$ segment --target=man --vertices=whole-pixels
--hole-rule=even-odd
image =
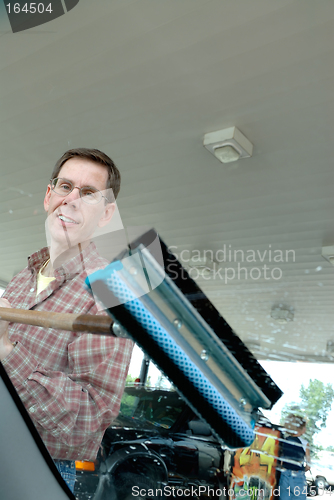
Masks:
[[[75,460],[94,460],[105,430],[118,412],[132,350],[132,342],[125,339],[63,331],[0,321],[0,359],[4,366],[64,479],[73,491],[75,476]],[[109,224],[115,209],[114,201],[120,189],[120,173],[110,158],[100,151],[81,148],[67,151],[56,164],[44,200],[44,207],[47,213],[47,227],[49,246],[31,255],[28,259],[28,266],[10,282],[0,302],[0,306],[46,311],[96,314],[99,310],[93,298],[83,287],[86,276],[100,268],[104,268],[108,263],[98,255],[95,245],[91,240],[95,230]]]
[[[306,500],[307,494],[307,488],[305,472],[310,470],[310,452],[308,444],[302,437],[306,431],[307,422],[305,418],[297,414],[291,413],[286,417],[284,425],[285,429],[285,438],[282,443],[280,452],[281,458],[281,471],[279,484],[280,500],[288,500],[295,498]]]

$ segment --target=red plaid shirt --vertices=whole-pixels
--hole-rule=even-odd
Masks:
[[[10,340],[18,343],[9,355],[3,360],[3,364],[51,455],[55,459],[94,460],[105,430],[118,413],[133,346],[132,341],[121,338],[79,333],[11,323],[9,327]],[[11,281],[3,296],[16,308],[45,311],[98,314],[98,309],[93,298],[83,287],[85,277],[100,268],[104,268],[107,262],[98,255],[95,245],[91,243],[83,252],[55,271],[55,280],[50,283],[47,288],[36,297],[36,279],[38,271],[49,256],[47,247],[28,257],[28,266]]]

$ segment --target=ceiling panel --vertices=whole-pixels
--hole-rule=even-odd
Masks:
[[[334,8],[332,2],[304,2],[265,0],[231,2],[227,0],[183,0],[179,2],[157,2],[153,0],[81,0],[74,10],[49,24],[13,35],[0,5],[1,165],[0,231],[3,236],[0,246],[0,281],[7,281],[25,264],[27,255],[45,243],[43,201],[46,186],[55,161],[69,147],[85,146],[101,148],[114,159],[122,172],[123,183],[118,205],[125,226],[154,226],[178,255],[186,249],[185,256],[206,250],[221,258],[224,249],[239,250],[238,259],[215,263],[222,270],[208,279],[196,279],[222,314],[258,357],[272,359],[333,360],[326,350],[327,341],[333,339],[333,267],[321,257],[321,246],[334,244],[332,139],[333,131],[333,30]],[[220,164],[202,145],[204,133],[236,125],[254,145],[253,157],[227,165]],[[272,307],[280,303],[294,311],[293,322],[278,325],[270,316]],[[252,269],[265,266],[281,268],[282,278],[248,278]],[[276,263],[269,259],[269,251],[294,251],[294,259]],[[239,278],[229,279],[240,263],[246,270]],[[245,261],[253,250],[256,256],[255,262]]]

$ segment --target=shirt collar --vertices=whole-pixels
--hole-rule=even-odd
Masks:
[[[91,242],[81,253],[72,258],[61,266],[54,270],[56,279],[60,277],[66,280],[89,269],[99,257],[95,243]],[[45,261],[50,258],[49,247],[45,247],[40,250],[32,254],[28,258],[28,268],[33,273],[37,274],[37,273]]]

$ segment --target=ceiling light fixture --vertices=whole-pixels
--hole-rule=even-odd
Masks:
[[[253,145],[236,127],[231,127],[229,128],[205,134],[203,144],[220,162],[225,163],[233,162],[243,158],[252,157]]]
[[[334,341],[332,340],[328,340],[326,346],[326,351],[331,354],[333,354],[334,352]]]
[[[271,317],[275,320],[280,324],[285,324],[285,323],[293,321],[294,317],[294,313],[289,309],[286,307],[280,307],[274,306],[271,311]]]
[[[326,247],[322,247],[322,256],[334,266],[334,246],[324,246]]]

